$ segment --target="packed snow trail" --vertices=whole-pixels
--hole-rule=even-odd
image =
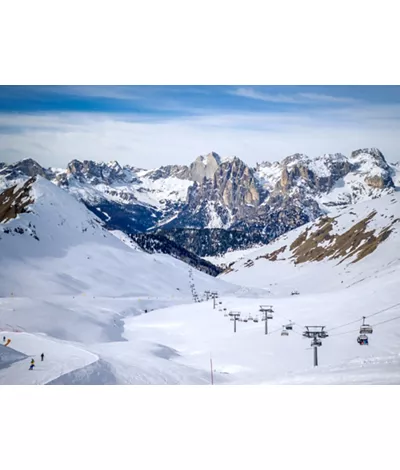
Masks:
[[[92,353],[72,345],[68,343],[53,339],[45,335],[24,333],[4,332],[4,336],[11,339],[11,344],[15,350],[27,355],[26,359],[20,360],[11,364],[7,367],[0,369],[0,384],[26,385],[45,384],[63,375],[72,371],[86,366],[98,360],[98,356]],[[29,370],[30,363],[32,358],[35,360],[35,366],[33,370]],[[44,353],[44,361],[39,360],[41,353]]]

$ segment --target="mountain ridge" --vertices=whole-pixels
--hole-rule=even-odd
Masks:
[[[251,167],[237,157],[222,158],[215,151],[198,157],[189,165],[168,165],[149,170],[126,165],[122,166],[115,160],[108,163],[101,162],[72,160],[65,169],[43,168],[34,160],[26,159],[11,165],[0,164],[0,189],[13,181],[38,174],[69,192],[81,201],[111,229],[132,233],[160,232],[175,243],[176,229],[197,231],[198,239],[190,246],[184,247],[201,256],[213,256],[227,251],[231,246],[223,244],[208,250],[203,247],[210,235],[206,236],[204,230],[210,230],[211,237],[221,229],[244,234],[240,247],[245,248],[259,242],[265,243],[338,207],[345,207],[356,202],[373,199],[393,192],[399,183],[400,165],[388,163],[378,148],[366,148],[353,151],[349,157],[339,153],[322,155],[315,158],[299,153],[288,156],[280,162],[263,162]]]

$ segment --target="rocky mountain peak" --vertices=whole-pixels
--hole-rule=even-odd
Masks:
[[[154,181],[163,178],[173,177],[184,180],[186,179],[190,179],[190,171],[188,166],[184,165],[183,166],[179,165],[169,165],[165,166],[161,166],[160,168],[144,173],[147,177]]]
[[[82,162],[74,158],[67,166],[67,174],[73,175],[77,179],[82,182],[89,182],[92,184],[97,184],[102,183],[111,184],[116,180],[125,178],[125,174],[123,169],[117,161],[112,161],[108,163],[98,163],[91,160],[85,160]]]
[[[388,165],[384,156],[377,148],[366,148],[364,149],[359,149],[351,153],[350,160],[353,170],[364,177],[365,183],[372,188],[379,189],[391,188],[395,186],[392,177],[392,170],[389,165]]]
[[[300,153],[296,153],[294,154],[289,156],[282,160],[282,164],[283,166],[287,166],[291,164],[301,163],[302,161],[306,161],[310,158],[305,154]]]
[[[33,177],[39,175],[46,178],[47,177],[46,170],[38,163],[34,160],[30,158],[26,158],[22,160],[10,165],[4,166],[4,170],[7,179],[14,179],[22,176],[26,176]]]
[[[203,182],[204,179],[211,179],[221,163],[221,157],[214,152],[212,152],[207,155],[202,155],[196,158],[196,159],[190,166],[190,179],[199,183]]]

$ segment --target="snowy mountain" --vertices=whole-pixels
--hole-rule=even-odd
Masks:
[[[86,313],[72,307],[77,296],[85,296],[89,299],[112,297],[116,295],[135,298],[145,298],[152,294],[162,292],[161,300],[176,296],[178,292],[182,298],[191,299],[192,295],[189,283],[188,272],[190,266],[170,256],[162,254],[151,255],[142,251],[132,249],[103,227],[101,221],[69,194],[41,177],[33,177],[26,182],[5,191],[0,195],[0,260],[2,268],[0,274],[0,297],[12,296],[16,303],[19,298],[28,297],[41,303],[43,298],[48,299],[40,311],[52,313],[54,321],[46,323],[41,331],[49,332],[56,336],[63,319],[66,323],[65,330],[72,326],[73,320],[81,318]],[[93,320],[91,327],[85,326],[77,337],[91,335],[90,330],[97,331],[92,335],[101,337],[115,334],[117,330],[107,328],[107,323],[114,315],[106,312],[103,326],[101,316]],[[197,287],[201,292],[219,282],[194,269]],[[58,310],[51,306],[52,296],[66,296],[66,306]],[[20,320],[19,316],[12,314],[5,320],[17,325]],[[33,319],[35,325],[41,324],[40,316]],[[220,288],[236,289],[223,283]],[[84,318],[83,325],[92,321],[88,318]],[[168,300],[163,300],[167,306]]]
[[[345,208],[338,208],[328,215],[324,215],[316,220],[283,235],[265,246],[245,252],[232,252],[230,263],[220,278],[243,285],[267,288],[279,283],[279,292],[288,294],[292,291],[298,290],[302,293],[321,291],[328,289],[346,288],[373,278],[375,273],[381,273],[387,270],[399,274],[400,264],[400,193],[397,192],[380,198],[362,202]],[[209,260],[216,261],[217,257]]]
[[[286,232],[337,208],[391,194],[399,183],[400,167],[396,164],[388,164],[380,150],[371,148],[356,150],[348,157],[341,154],[327,154],[314,158],[301,154],[295,154],[275,163],[265,162],[252,168],[236,157],[222,158],[214,152],[197,158],[190,166],[169,165],[156,169],[146,170],[129,166],[121,167],[117,162],[103,163],[73,160],[66,169],[45,169],[32,160],[27,159],[12,165],[0,167],[0,189],[37,174],[50,180],[80,200],[112,229],[129,233],[154,231],[200,256],[212,256],[225,253],[229,249],[244,249],[259,243],[266,243]],[[235,239],[240,239],[240,245],[234,243]]]
[[[287,233],[267,246],[241,254],[235,264],[218,278],[211,277],[166,254],[148,254],[119,232],[110,233],[96,216],[69,194],[39,175],[8,189],[0,197],[0,327],[7,343],[0,345],[0,384],[209,384],[211,359],[214,384],[399,384],[400,344],[399,246],[400,193],[395,192],[343,208],[339,205],[315,221]],[[319,367],[313,367],[313,353],[309,340],[303,336],[305,325],[325,325],[328,335],[318,349]],[[361,346],[356,342],[363,316],[373,329],[368,346]],[[200,295],[206,290],[219,292],[214,309],[213,301],[193,302],[193,285]],[[273,316],[268,322],[269,331],[266,336],[259,305],[273,305]],[[236,334],[229,314],[232,310],[240,314]],[[288,322],[293,326],[288,335],[281,335]],[[37,364],[33,371],[28,370],[32,357]],[[291,295],[292,290],[298,290],[301,295]]]

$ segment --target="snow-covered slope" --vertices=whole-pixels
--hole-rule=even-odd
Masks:
[[[207,256],[203,258],[208,261],[217,266],[219,266],[225,269],[232,264],[238,261],[243,259],[247,259],[250,254],[260,249],[260,246],[256,246],[248,249],[242,250],[230,250],[223,254],[218,256]]]
[[[64,376],[63,383],[76,380],[74,369],[85,370],[92,380],[107,372],[117,381],[111,365],[95,352],[114,348],[99,344],[123,341],[124,318],[157,308],[191,302],[193,284],[201,297],[204,290],[217,290],[222,294],[249,295],[249,290],[225,283],[189,267],[184,263],[167,255],[146,253],[139,250],[134,250],[105,229],[93,213],[67,193],[43,178],[37,177],[0,194],[0,327],[4,335],[12,340],[11,345],[19,353],[36,357],[43,351],[47,359],[26,375],[29,360],[10,359],[0,375],[0,383],[50,383]],[[146,347],[142,345],[136,348],[149,350],[150,360],[156,347],[152,344]]]
[[[315,292],[347,287],[370,278],[379,273],[395,268],[400,262],[400,193],[396,192],[385,197],[364,202],[342,209],[337,209],[329,215],[321,217],[314,222],[284,234],[273,242],[248,254],[229,267],[220,277],[226,280],[244,285],[266,288],[273,286],[276,293],[287,294],[294,290],[305,292]]]
[[[182,262],[167,255],[159,254],[150,255],[141,251],[135,251],[104,229],[98,219],[80,203],[68,194],[39,176],[36,182],[31,180],[25,184],[30,196],[21,193],[21,197],[35,202],[23,210],[30,210],[0,225],[0,297],[12,297],[14,303],[23,302],[23,298],[36,299],[41,306],[32,321],[26,320],[30,325],[42,326],[42,330],[51,334],[61,329],[61,321],[66,329],[73,328],[75,339],[78,333],[74,325],[75,319],[82,318],[83,324],[80,336],[90,337],[91,330],[95,337],[104,334],[108,337],[112,332],[105,333],[102,327],[117,316],[107,309],[92,320],[83,307],[73,307],[77,297],[87,299],[120,297],[140,299],[148,297],[163,299],[166,303],[178,294],[183,299],[191,299],[188,274],[189,266]],[[196,286],[199,292],[216,285],[222,290],[231,290],[236,288],[214,280],[205,274],[195,271]],[[51,301],[56,296],[65,296],[63,307],[57,308]],[[18,315],[6,316],[6,323],[18,324],[21,320]],[[57,321],[47,321],[52,314]],[[115,329],[111,323],[111,332]],[[93,323],[89,329],[87,323]]]
[[[139,245],[132,240],[132,238],[127,235],[123,232],[119,230],[114,230],[109,232],[111,233],[121,241],[131,248],[136,251],[143,251],[139,246]]]

